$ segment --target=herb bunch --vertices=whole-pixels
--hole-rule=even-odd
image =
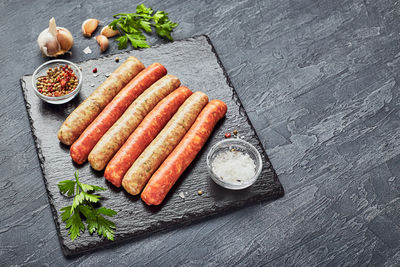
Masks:
[[[97,232],[97,234],[110,240],[114,240],[115,223],[102,216],[105,215],[111,217],[118,213],[114,210],[103,207],[96,207],[93,205],[98,205],[102,197],[98,194],[93,194],[97,191],[102,191],[106,190],[105,188],[93,185],[84,184],[79,181],[79,174],[77,170],[74,175],[76,180],[65,180],[58,183],[58,186],[61,193],[70,197],[74,196],[72,205],[61,208],[61,217],[63,222],[66,222],[66,228],[69,229],[69,233],[71,240],[76,239],[87,228],[90,234]]]
[[[152,8],[148,8],[143,4],[141,4],[136,7],[136,13],[120,13],[113,16],[115,20],[108,25],[115,30],[117,29],[124,34],[116,39],[118,42],[118,49],[123,49],[127,47],[128,39],[134,48],[148,48],[149,46],[143,33],[143,31],[151,34],[153,27],[159,36],[167,39],[173,41],[171,34],[171,32],[179,25],[169,20],[168,13],[161,11],[154,12]]]

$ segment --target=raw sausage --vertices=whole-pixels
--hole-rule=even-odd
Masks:
[[[63,144],[70,145],[76,140],[85,129],[96,117],[101,111],[114,97],[127,83],[141,71],[144,69],[144,65],[136,58],[131,56],[123,63],[98,87],[94,90],[92,94],[77,107],[66,119],[58,131],[58,138]]]
[[[216,124],[226,113],[227,107],[225,103],[219,100],[212,100],[201,112],[192,126],[178,145],[165,160],[155,173],[153,175],[144,189],[141,195],[142,200],[148,205],[157,205],[161,204],[165,197],[184,171],[194,159],[201,149],[207,140]]]
[[[123,177],[130,167],[148,145],[157,135],[171,118],[183,103],[192,93],[187,87],[181,86],[166,97],[147,115],[136,129],[108,164],[104,173],[105,178],[117,187],[120,187]]]
[[[157,103],[174,90],[180,85],[179,79],[173,75],[166,75],[151,86],[140,95],[128,108],[124,113],[106,133],[102,137],[89,154],[88,159],[93,169],[98,170],[103,170],[109,161],[125,142],[131,134],[141,122],[146,115],[157,105]]]
[[[143,70],[124,87],[104,109],[90,125],[85,130],[73,144],[70,149],[70,154],[73,161],[79,164],[83,164],[87,159],[90,152],[96,144],[105,133],[119,118],[122,114],[137,97],[152,84],[165,75],[166,75],[167,71],[164,66],[159,63],[154,63]]]
[[[189,97],[154,140],[150,144],[133,164],[123,178],[122,184],[125,190],[132,195],[136,195],[140,193],[153,173],[154,173],[164,160],[180,141],[192,125],[200,112],[207,103],[208,99],[207,95],[201,92],[196,92]]]

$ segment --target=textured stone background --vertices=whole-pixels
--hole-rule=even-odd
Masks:
[[[66,258],[62,255],[51,214],[19,84],[20,75],[31,73],[43,60],[36,46],[36,37],[53,15],[59,24],[74,32],[75,43],[71,60],[76,61],[99,57],[95,41],[85,39],[79,34],[81,21],[94,16],[108,23],[112,14],[133,9],[136,4],[129,1],[101,1],[91,2],[72,1],[68,3],[45,1],[2,1],[0,5],[1,31],[1,55],[0,164],[1,172],[0,197],[0,265],[110,265],[221,265],[367,265],[389,266],[400,264],[400,148],[399,66],[400,62],[400,1],[279,0],[228,2],[200,1],[145,1],[151,7],[168,11],[172,19],[181,22],[173,37],[179,39],[203,33],[209,35],[261,139],[285,189],[286,195],[272,204],[257,206],[181,229],[73,258]],[[82,51],[89,44],[95,53],[84,55]],[[112,43],[108,54],[117,52],[116,44]],[[160,43],[156,38],[150,38],[151,44]]]

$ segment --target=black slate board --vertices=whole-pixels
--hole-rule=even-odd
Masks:
[[[101,195],[105,196],[104,205],[119,212],[114,219],[117,226],[114,243],[189,224],[195,221],[241,207],[248,204],[275,199],[283,195],[283,189],[251,124],[208,37],[203,35],[143,50],[132,51],[80,63],[84,77],[83,87],[79,95],[72,102],[62,105],[53,105],[43,102],[33,93],[30,75],[22,77],[21,83],[47,191],[62,248],[65,255],[76,254],[112,243],[95,235],[89,235],[86,230],[75,242],[70,240],[58,212],[62,206],[69,205],[71,200],[61,195],[57,187],[58,182],[65,179],[73,179],[74,170],[79,169],[81,180],[87,183],[110,188]],[[130,196],[122,189],[116,189],[102,177],[103,173],[95,171],[87,163],[82,166],[74,165],[69,156],[69,147],[62,145],[57,138],[57,131],[67,115],[105,79],[106,74],[110,73],[119,65],[113,60],[117,55],[122,63],[130,54],[138,58],[147,66],[154,62],[159,62],[167,68],[169,73],[179,77],[182,84],[187,86],[193,91],[202,91],[208,94],[210,99],[222,99],[228,106],[227,116],[219,123],[205,146],[171,191],[162,205],[158,207],[148,207],[137,197]],[[261,153],[263,160],[263,170],[260,177],[254,185],[244,190],[232,191],[219,187],[208,177],[205,158],[212,145],[224,138],[225,132],[231,132],[235,129],[239,130],[239,136],[253,144]],[[98,77],[92,74],[93,67],[98,67]],[[197,196],[198,189],[206,192],[201,196]],[[178,196],[182,191],[185,197]]]

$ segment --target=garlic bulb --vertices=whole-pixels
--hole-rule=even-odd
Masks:
[[[65,28],[56,26],[55,18],[51,18],[49,22],[49,27],[41,32],[38,37],[37,41],[40,49],[45,56],[54,57],[61,55],[65,53],[70,50],[73,44],[73,39],[72,35],[69,30]]]

